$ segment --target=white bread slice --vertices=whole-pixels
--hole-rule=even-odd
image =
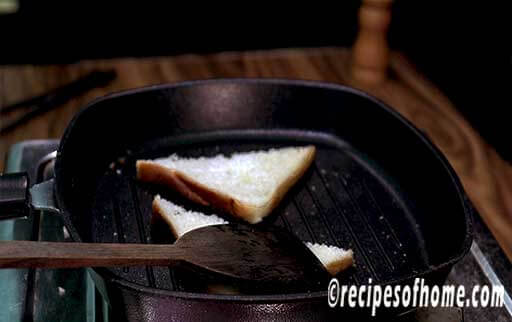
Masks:
[[[258,223],[275,208],[287,192],[300,178],[305,172],[313,161],[315,154],[315,146],[291,147],[261,151],[256,151],[234,154],[230,157],[219,155],[212,157],[202,157],[194,159],[182,158],[175,155],[153,160],[140,160],[136,162],[137,172],[137,178],[142,181],[151,182],[165,185],[173,188],[192,201],[219,209],[252,223]]]
[[[172,231],[173,235],[177,238],[192,230],[207,226],[219,224],[227,224],[228,222],[221,218],[215,215],[206,215],[200,212],[188,211],[181,207],[171,202],[163,199],[157,194],[152,204],[153,212],[159,214],[162,219],[168,224]]]
[[[334,246],[330,246],[323,244],[314,243],[307,242],[306,245],[311,251],[317,257],[327,270],[333,276],[342,271],[353,265],[353,252],[351,249],[347,250]]]
[[[153,211],[158,215],[163,218],[169,226],[173,234],[177,239],[185,233],[194,229],[211,225],[222,224],[227,224],[228,222],[221,218],[215,215],[207,215],[197,212],[187,211],[181,207],[169,201],[156,196],[153,202]],[[351,249],[347,250],[334,246],[330,246],[323,244],[314,244],[307,242],[306,245],[311,251],[320,261],[329,273],[334,276],[339,272],[349,267],[353,264],[353,253]]]

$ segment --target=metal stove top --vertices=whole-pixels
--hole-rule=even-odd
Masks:
[[[89,269],[9,269],[0,271],[0,321],[37,321],[102,322],[112,320],[108,304],[102,297],[89,275],[93,272]],[[464,321],[512,321],[512,302],[509,295],[512,291],[512,266],[480,218],[475,218],[475,239],[469,254],[453,268],[447,279],[447,283],[457,285],[465,285],[467,290],[478,284],[482,285],[500,284],[505,287],[505,306],[500,308],[451,308],[423,309],[414,311],[399,317],[394,321],[437,321],[441,322]],[[53,171],[54,152],[58,145],[58,140],[34,140],[19,143],[11,147],[7,160],[5,172],[28,171],[31,184],[51,178]],[[0,222],[0,240],[24,240],[71,241],[59,217],[54,215],[39,212],[26,219],[18,219]]]

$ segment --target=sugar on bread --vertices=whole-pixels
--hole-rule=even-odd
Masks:
[[[173,155],[168,157],[151,160],[139,160],[136,164],[138,180],[165,185],[174,189],[189,199],[200,204],[210,206],[245,220],[250,223],[258,223],[276,207],[290,188],[301,178],[313,161],[316,151],[314,145],[304,147],[290,147],[260,151],[236,153],[229,157],[222,155],[217,155],[213,157],[183,158]]]
[[[220,224],[227,224],[227,221],[215,215],[208,215],[201,213],[187,210],[157,195],[154,199],[152,208],[154,213],[165,220],[173,234],[177,238],[181,237],[182,235],[191,230],[206,226]],[[345,250],[341,248],[333,246],[329,246],[324,244],[313,244],[309,242],[305,244],[320,261],[331,275],[335,275],[339,272],[349,267],[353,264],[353,254],[352,250]]]
[[[216,215],[208,215],[198,212],[186,210],[184,208],[164,199],[163,200],[158,194],[154,199],[152,205],[153,213],[157,215],[167,223],[173,234],[177,239],[189,231],[206,226],[220,224],[227,224],[228,222]]]
[[[311,251],[320,261],[331,275],[335,275],[340,272],[348,268],[353,265],[353,251],[350,249],[346,250],[339,247],[322,244],[306,242],[306,245]]]

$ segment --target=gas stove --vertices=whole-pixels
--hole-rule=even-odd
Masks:
[[[90,269],[0,269],[0,321],[55,321],[98,322],[114,320],[109,304],[104,300],[90,275],[95,273]],[[503,285],[505,289],[504,306],[499,308],[436,308],[415,310],[401,316],[394,321],[402,321],[512,321],[512,266],[485,225],[480,218],[475,218],[474,223],[475,237],[470,253],[461,261],[455,265],[449,275],[446,284],[463,285],[469,290],[475,285]],[[11,147],[8,154],[5,172],[27,171],[32,184],[51,178],[53,174],[53,164],[58,144],[58,140],[33,140],[21,142]],[[54,215],[43,212],[35,212],[28,218],[0,222],[0,240],[32,240],[70,242],[70,238],[60,218]]]

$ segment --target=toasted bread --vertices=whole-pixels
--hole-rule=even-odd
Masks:
[[[156,215],[163,218],[169,226],[171,231],[175,238],[179,238],[188,231],[202,227],[219,224],[227,224],[227,221],[215,215],[207,215],[202,213],[189,211],[169,201],[156,196],[153,202],[153,210]],[[335,275],[339,272],[349,267],[353,264],[353,254],[352,250],[345,250],[341,248],[333,246],[329,246],[324,244],[314,244],[307,242],[306,245],[311,251],[320,261],[331,275]]]
[[[342,271],[353,265],[353,252],[351,249],[347,250],[334,246],[331,246],[323,244],[314,243],[307,242],[306,245],[311,251],[320,261],[324,266],[329,273],[333,276]]]
[[[250,223],[258,223],[275,208],[290,188],[301,178],[313,161],[315,154],[315,146],[293,147],[240,153],[236,153],[229,157],[218,155],[213,157],[187,158],[181,158],[175,155],[153,160],[140,160],[136,162],[138,180],[165,185],[174,189],[189,199],[200,204],[210,206],[245,220]]]
[[[206,215],[199,212],[189,211],[184,208],[164,199],[163,200],[158,194],[154,199],[152,205],[153,213],[159,215],[169,226],[174,236],[178,238],[189,231],[206,226],[218,224],[227,224],[228,222],[215,215]]]

